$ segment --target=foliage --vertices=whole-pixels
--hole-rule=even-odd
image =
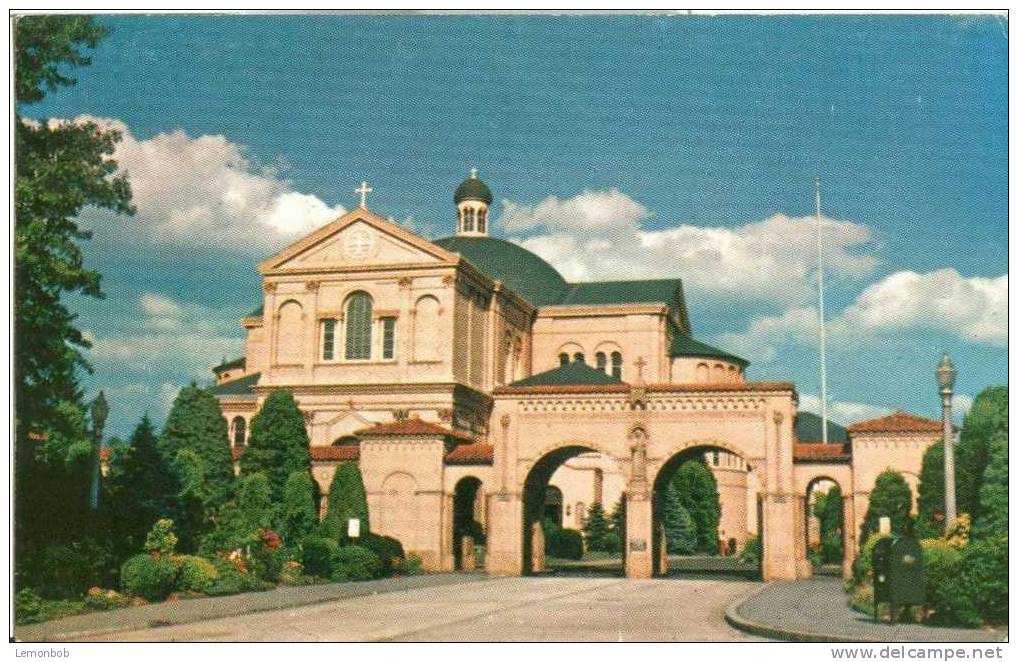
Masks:
[[[1004,429],[995,431],[989,442],[989,457],[979,495],[980,502],[979,517],[976,522],[975,533],[980,536],[993,536],[1006,535],[1008,531],[1008,481],[1009,477],[1008,458],[1008,435],[1005,419]]]
[[[212,515],[218,509],[209,503],[205,473],[205,463],[194,449],[185,448],[178,451],[171,464],[171,472],[177,487],[177,492],[174,496],[170,510],[176,523],[180,545],[184,550],[192,551],[197,547],[202,536],[213,527]]]
[[[973,627],[979,625],[981,620],[973,599],[974,588],[963,581],[963,555],[961,551],[940,540],[923,542],[926,605],[929,611],[927,619],[932,623]]]
[[[971,536],[971,519],[968,513],[960,513],[957,517],[955,522],[946,532],[943,538],[950,546],[960,549],[968,544]]]
[[[66,74],[66,68],[91,65],[91,60],[84,52],[84,48],[95,48],[106,35],[109,29],[95,23],[91,17],[66,15],[30,15],[17,18],[16,26],[16,75],[15,86],[16,98],[21,103],[34,103],[42,100],[47,92],[56,92],[60,87],[73,85],[77,82]]]
[[[15,596],[15,618],[17,624],[27,624],[39,622],[45,620],[43,608],[43,599],[34,590],[25,588],[17,592]]]
[[[156,558],[149,554],[138,554],[128,559],[122,566],[120,575],[122,588],[130,594],[140,596],[150,601],[163,600],[173,588],[177,573],[177,568],[170,558],[166,557]]]
[[[272,584],[258,578],[254,573],[240,571],[236,564],[218,556],[213,563],[219,575],[208,587],[205,591],[206,595],[215,596],[228,595],[250,591],[261,591],[272,588]]]
[[[392,537],[373,534],[369,534],[359,541],[360,545],[374,552],[380,559],[382,566],[382,575],[392,575],[405,557],[404,549],[400,541]]]
[[[283,497],[286,483],[292,472],[310,472],[309,441],[303,416],[290,392],[281,389],[270,392],[258,413],[252,418],[249,442],[240,460],[241,475],[263,473],[268,479],[273,501],[278,503]]]
[[[338,548],[332,556],[331,577],[334,581],[361,581],[378,578],[382,575],[382,565],[378,556],[369,549],[358,545],[351,545]]]
[[[872,552],[878,540],[887,537],[887,534],[873,533],[864,543],[859,554],[853,562],[852,569],[854,583],[859,584],[868,581],[872,578]]]
[[[944,530],[944,446],[942,440],[927,448],[923,455],[919,479],[917,499],[917,516],[915,526],[915,533],[921,538],[933,538],[942,535]]]
[[[683,506],[674,482],[670,481],[666,485],[661,503],[661,519],[665,534],[667,552],[671,554],[682,554],[687,555],[695,552],[697,544],[697,533],[696,526],[688,510]]]
[[[258,540],[248,547],[247,559],[249,563],[250,570],[259,578],[273,583],[278,583],[286,555],[282,552],[282,541],[276,532],[269,529],[259,529],[257,533]]]
[[[331,575],[332,560],[340,545],[333,539],[313,536],[303,540],[301,559],[305,574],[320,577],[327,577]]]
[[[688,460],[677,469],[671,480],[678,494],[681,504],[688,512],[696,526],[697,550],[703,552],[716,553],[718,546],[718,526],[720,519],[720,500],[715,479],[709,468],[701,460]]]
[[[465,536],[471,537],[476,545],[481,545],[485,544],[486,538],[483,527],[479,522],[471,518],[460,525],[458,532],[457,538],[461,538]]]
[[[587,513],[583,528],[583,533],[586,540],[586,548],[591,551],[611,551],[613,534],[611,521],[606,516],[601,502],[595,501],[590,507]]]
[[[240,480],[237,495],[237,502],[239,509],[239,513],[243,520],[247,529],[254,530],[271,527],[275,518],[272,491],[268,477],[261,472],[244,475]]]
[[[1008,623],[1008,539],[1007,534],[995,537],[974,540],[962,549],[963,560],[962,581],[966,586],[971,587],[974,605],[984,621],[999,624]]]
[[[318,522],[314,499],[314,490],[313,479],[308,471],[295,471],[289,475],[284,488],[281,509],[278,522],[279,531],[285,541],[294,542],[301,540],[310,533]]]
[[[761,550],[760,545],[760,539],[756,536],[749,536],[746,541],[743,548],[738,557],[738,562],[749,565],[755,565],[759,563]]]
[[[226,422],[217,399],[209,390],[199,388],[193,383],[180,391],[171,408],[158,443],[158,448],[166,461],[173,462],[182,450],[192,451],[201,462],[200,484],[191,486],[192,494],[199,496],[205,509],[213,509],[227,502],[234,495],[235,483],[234,470]],[[182,486],[186,484],[189,477],[181,475],[178,468],[178,479]]]
[[[983,518],[981,499],[981,491],[990,456],[992,440],[996,433],[1002,432],[1006,438],[1008,427],[1007,411],[1008,403],[1008,386],[996,386],[985,389],[976,396],[969,411],[965,415],[957,446],[956,479],[956,499],[958,512],[968,512],[977,523]]]
[[[561,528],[553,532],[547,540],[546,551],[547,555],[563,559],[578,560],[582,559],[584,550],[583,537],[579,530],[567,528]]]
[[[354,462],[344,462],[337,467],[330,485],[327,512],[323,522],[323,529],[328,535],[342,544],[348,544],[348,519],[360,519],[360,536],[365,537],[370,532],[365,488],[359,467]]]
[[[620,497],[616,502],[609,518],[612,524],[612,531],[613,535],[608,538],[608,542],[604,551],[611,553],[618,553],[622,551],[626,537],[625,525],[626,511],[626,502],[624,498]]]
[[[819,494],[813,504],[813,511],[820,524],[820,537],[821,545],[819,558],[821,563],[837,563],[842,561],[844,556],[843,531],[843,503],[841,489],[837,484],[829,489],[827,493]]]
[[[423,563],[421,557],[416,554],[412,553],[398,563],[396,567],[396,574],[408,576],[421,574],[423,572],[422,567]]]
[[[201,593],[205,592],[219,577],[219,572],[213,563],[207,559],[198,556],[188,555],[173,557],[173,562],[177,565],[178,569],[175,585],[176,590]]]
[[[176,549],[178,539],[173,530],[174,522],[169,519],[163,518],[156,522],[146,537],[144,548],[146,552],[156,558],[170,557]]]
[[[85,607],[90,610],[95,611],[101,611],[126,607],[130,605],[130,598],[112,589],[105,589],[98,587],[93,587],[85,594],[83,602]]]
[[[869,498],[869,504],[862,527],[860,539],[867,540],[871,534],[879,530],[879,519],[885,516],[890,518],[892,532],[903,533],[909,530],[911,526],[911,519],[910,515],[912,499],[911,490],[901,473],[888,469],[878,475]]]
[[[77,598],[90,587],[102,583],[107,574],[107,567],[113,560],[107,549],[91,538],[85,538],[74,542],[60,543],[45,546],[30,559],[26,567],[28,576],[32,578],[32,587],[44,598]]]
[[[199,547],[199,554],[210,557],[229,553],[239,550],[247,549],[258,541],[256,529],[250,526],[236,502],[230,502],[217,509],[213,519],[214,525],[209,532],[202,536]]]

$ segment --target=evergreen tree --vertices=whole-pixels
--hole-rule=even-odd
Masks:
[[[921,538],[934,538],[942,536],[944,532],[944,446],[942,440],[927,448],[923,456],[919,479],[917,499],[917,516],[915,526],[915,533]]]
[[[985,389],[977,395],[965,417],[956,449],[956,492],[957,512],[968,512],[975,522],[982,516],[980,492],[989,459],[991,439],[997,431],[1008,431],[1008,390],[1006,386],[996,386]]]
[[[176,488],[167,465],[158,451],[156,434],[149,418],[145,415],[134,430],[128,446],[111,457],[109,478],[103,483],[107,488],[107,495],[103,502],[105,515],[111,529],[114,547],[120,556],[137,552],[141,547],[147,533],[160,518],[171,516],[171,506]]]
[[[901,473],[888,469],[878,475],[870,495],[868,508],[863,523],[860,540],[865,542],[871,534],[879,530],[879,519],[886,516],[890,518],[892,532],[902,533],[908,530],[911,525],[910,513],[912,497],[911,490]]]
[[[613,537],[610,551],[615,552],[622,551],[624,547],[626,538],[626,503],[624,493],[616,502],[609,517],[612,524],[612,531]]]
[[[199,388],[193,383],[180,391],[169,412],[159,443],[159,450],[166,461],[174,462],[179,451],[186,449],[194,452],[201,461],[204,485],[198,490],[203,494],[205,508],[216,509],[232,498],[235,487],[235,477],[226,421],[217,400],[209,390]]]
[[[613,534],[611,528],[611,524],[605,514],[603,506],[600,502],[595,501],[588,510],[583,529],[588,549],[592,551],[608,551],[611,546],[610,538]]]
[[[669,481],[666,485],[661,504],[662,524],[665,531],[667,551],[674,554],[691,554],[696,550],[697,542],[697,532],[695,524],[688,510],[683,506],[677,490],[673,482]]]
[[[290,474],[285,485],[282,505],[279,519],[278,530],[285,542],[289,545],[299,542],[312,531],[318,520],[314,500],[314,488],[312,476],[307,471],[298,471]]]
[[[697,551],[716,553],[718,546],[718,527],[720,520],[720,499],[715,479],[709,468],[701,460],[688,460],[679,467],[671,481],[674,485],[682,505],[688,512],[695,524],[697,535]]]
[[[208,491],[209,485],[203,460],[197,452],[190,448],[183,448],[177,452],[171,464],[171,474],[177,491],[173,497],[170,508],[178,535],[181,550],[190,553],[197,549],[202,536],[210,530],[214,523],[214,516],[223,505],[214,505],[210,500]]]
[[[362,539],[369,534],[368,508],[363,480],[358,465],[353,462],[344,462],[337,467],[330,486],[327,510],[323,525],[326,535],[344,544],[348,543],[348,519],[360,519],[360,533]]]
[[[819,521],[820,527],[821,554],[823,562],[828,563],[840,562],[843,558],[844,551],[843,540],[843,502],[841,490],[838,485],[833,485],[826,494],[819,495],[814,505],[814,512]]]
[[[260,529],[270,529],[274,526],[275,515],[270,483],[265,474],[259,472],[247,475],[240,480],[237,495],[237,503],[242,517],[246,523],[246,528],[253,531]]]
[[[1009,476],[1008,459],[1008,434],[1006,430],[996,430],[992,437],[989,446],[989,459],[981,487],[980,498],[981,502],[980,515],[975,524],[974,533],[978,536],[987,536],[1008,535],[1008,480]]]
[[[282,500],[287,480],[292,473],[300,471],[310,472],[309,441],[303,417],[291,393],[285,390],[274,390],[266,399],[260,411],[252,418],[249,443],[240,461],[241,474],[262,473],[268,478],[274,501]]]

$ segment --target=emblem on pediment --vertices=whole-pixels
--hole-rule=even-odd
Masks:
[[[364,227],[357,227],[345,235],[343,242],[343,251],[346,258],[356,261],[367,259],[373,255],[377,247],[377,241],[374,233]]]

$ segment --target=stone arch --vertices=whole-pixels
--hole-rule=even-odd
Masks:
[[[472,567],[465,567],[463,555],[463,538],[467,536],[473,538],[475,544],[484,544],[485,540],[484,526],[478,518],[478,509],[483,506],[483,482],[474,475],[461,477],[457,482],[453,491],[453,505],[452,546],[455,569],[472,569]]]
[[[294,365],[303,363],[304,343],[304,313],[302,305],[294,299],[287,299],[278,307],[276,315],[276,331],[275,335],[276,359],[277,364],[286,365]]]
[[[831,473],[825,472],[818,472],[810,477],[803,492],[804,502],[803,514],[805,518],[803,531],[805,538],[804,543],[808,554],[811,549],[823,555],[825,553],[823,540],[819,537],[822,533],[819,520],[813,511],[815,490],[824,483],[830,483],[838,488],[841,494],[840,509],[841,516],[840,539],[840,553],[836,558],[826,559],[822,558],[821,562],[828,561],[832,563],[844,564],[846,548],[846,529],[854,526],[854,522],[849,521],[845,508],[847,500],[852,497],[846,493],[846,486]],[[814,531],[818,538],[813,541]]]

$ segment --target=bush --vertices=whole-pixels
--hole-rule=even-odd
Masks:
[[[1007,535],[983,540],[975,540],[961,550],[963,565],[961,582],[970,588],[975,607],[984,621],[991,623],[1008,623],[1008,542]]]
[[[15,597],[15,619],[17,624],[27,624],[40,622],[45,620],[42,598],[32,589],[23,589],[18,591]]]
[[[174,523],[172,519],[162,518],[157,521],[147,535],[144,547],[145,551],[156,558],[165,557],[169,558],[175,551],[178,539],[173,530]]]
[[[970,586],[965,579],[963,570],[964,566],[962,552],[941,540],[928,540],[923,542],[926,605],[929,610],[928,619],[932,623],[973,627],[982,622],[973,598],[976,587]]]
[[[37,557],[31,561],[31,568],[26,582],[43,598],[78,598],[90,587],[102,583],[107,566],[111,564],[110,553],[91,539],[66,544],[47,545]]]
[[[872,552],[877,541],[888,536],[885,534],[875,533],[866,540],[858,557],[852,563],[853,581],[857,584],[867,581],[872,577]]]
[[[582,559],[584,549],[582,534],[577,530],[566,528],[555,530],[547,541],[547,555],[563,559],[578,560]]]
[[[99,587],[92,587],[87,593],[84,598],[84,605],[90,610],[100,611],[125,607],[130,604],[130,598],[111,589],[103,589]]]
[[[227,559],[217,558],[212,563],[219,574],[218,578],[211,583],[205,591],[206,595],[215,596],[227,595],[251,591],[260,591],[272,588],[272,584],[261,580],[253,573],[240,571],[234,562]]]
[[[128,559],[121,568],[121,582],[123,589],[133,595],[137,595],[151,601],[163,600],[173,588],[178,569],[169,558],[155,558],[148,554],[139,554]]]
[[[422,565],[423,563],[421,557],[415,554],[411,553],[397,564],[396,570],[396,574],[401,575],[414,575],[423,574]]]
[[[750,536],[747,539],[742,550],[737,557],[740,563],[751,565],[757,565],[760,561],[760,542],[758,536]]]
[[[186,555],[174,557],[174,560],[179,569],[175,585],[176,590],[204,593],[215,580],[219,579],[219,572],[212,562],[202,557]]]
[[[331,578],[335,581],[362,581],[380,577],[382,573],[382,565],[378,556],[372,550],[356,545],[339,548],[332,557],[332,567]]]
[[[309,537],[304,540],[301,559],[306,576],[330,577],[332,570],[333,558],[340,547],[335,540],[321,537]]]
[[[379,558],[382,565],[382,574],[386,576],[394,573],[398,565],[405,557],[405,553],[402,545],[399,540],[392,537],[373,534],[370,534],[362,539],[361,545],[375,553]]]

